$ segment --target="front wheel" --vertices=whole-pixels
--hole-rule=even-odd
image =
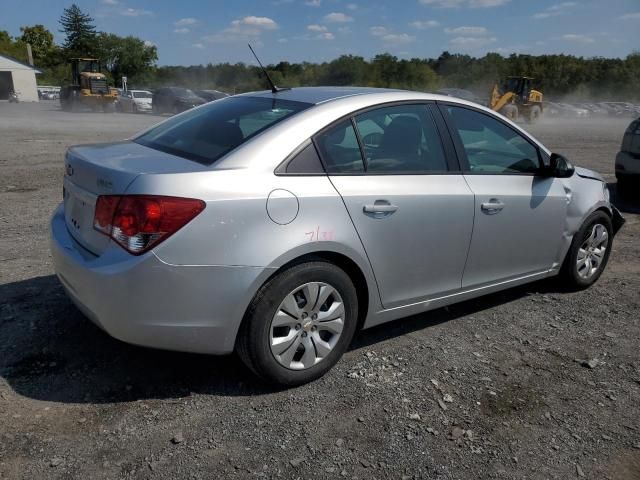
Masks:
[[[246,314],[238,336],[236,349],[243,362],[258,376],[270,382],[290,386],[300,385],[321,377],[336,364],[348,347],[356,329],[358,314],[357,292],[349,276],[335,265],[320,260],[297,265],[279,274],[264,285],[256,295]]]
[[[502,108],[500,113],[510,120],[512,121],[516,121],[518,117],[518,109],[516,105],[512,104],[507,104]]]
[[[595,283],[605,268],[612,248],[613,232],[611,219],[607,214],[601,211],[597,211],[588,218],[580,229],[575,235],[563,266],[562,276],[568,281],[570,287],[578,289],[584,289]]]

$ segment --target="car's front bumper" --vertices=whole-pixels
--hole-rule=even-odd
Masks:
[[[149,103],[137,103],[135,104],[138,111],[143,112],[151,112],[152,110],[152,105]]]
[[[60,204],[51,220],[51,249],[55,271],[70,298],[87,317],[111,335],[125,342],[162,349],[215,354],[225,354],[233,351],[238,328],[256,286],[267,272],[263,268],[226,266],[178,266],[165,263],[152,252],[139,256],[131,256],[114,244],[98,258],[86,250],[72,238],[65,224],[63,208]]]

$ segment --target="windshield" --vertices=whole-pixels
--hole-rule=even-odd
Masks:
[[[152,98],[152,94],[149,92],[138,91],[134,91],[133,93],[132,91],[133,98],[148,98],[148,99]]]
[[[307,103],[266,98],[248,97],[232,97],[194,109],[172,118],[135,138],[135,142],[158,150],[207,164],[211,164],[249,139],[277,123],[313,105]]]

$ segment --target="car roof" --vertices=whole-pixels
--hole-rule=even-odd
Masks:
[[[286,90],[282,90],[275,94],[270,90],[244,93],[238,96],[245,96],[269,98],[275,98],[314,104],[318,104],[341,98],[350,97],[358,95],[377,94],[397,92],[402,92],[403,90],[366,87],[297,87]],[[408,94],[413,92],[404,91]]]

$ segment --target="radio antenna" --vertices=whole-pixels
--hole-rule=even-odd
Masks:
[[[270,77],[267,71],[262,64],[255,52],[249,43],[248,46],[259,65],[263,73],[266,78],[271,90],[273,94],[283,91],[290,90],[290,88],[281,88],[276,86]]]

